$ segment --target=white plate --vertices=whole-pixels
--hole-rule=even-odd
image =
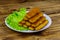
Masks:
[[[5,23],[7,26],[8,27],[13,30],[16,31],[26,33],[32,33],[42,31],[48,28],[48,26],[49,28],[52,22],[51,18],[47,15],[45,13],[44,15],[48,21],[48,24],[45,26],[43,26],[45,27],[37,31],[25,30],[26,31],[17,30],[11,27],[9,27],[11,26],[7,24],[6,20],[5,18]]]

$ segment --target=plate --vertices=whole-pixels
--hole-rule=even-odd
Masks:
[[[9,28],[13,30],[18,32],[29,33],[39,32],[44,30],[48,28],[49,28],[52,23],[52,21],[50,17],[46,14],[43,14],[46,18],[48,20],[48,24],[41,29],[37,31],[36,30],[34,31],[29,30],[21,31],[22,30],[17,30],[9,26],[11,25],[7,24],[6,20],[5,18],[5,23],[7,26]]]

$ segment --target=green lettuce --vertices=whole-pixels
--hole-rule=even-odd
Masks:
[[[26,14],[26,8],[22,8],[20,9],[18,10],[20,11],[13,11],[12,14],[9,15],[6,19],[7,24],[11,26],[10,27],[16,30],[21,30],[19,31],[23,30],[27,30],[29,29],[19,25],[19,22],[21,22],[25,16]]]

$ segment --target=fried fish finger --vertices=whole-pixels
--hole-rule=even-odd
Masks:
[[[30,30],[34,30],[34,28],[33,27],[29,27]]]
[[[43,16],[43,13],[39,13],[39,14],[35,16],[28,20],[31,22],[32,23],[36,22],[39,18]]]
[[[25,15],[24,20],[28,20],[28,19]]]
[[[29,27],[28,26],[24,24],[23,26],[25,27]]]
[[[26,23],[25,22],[25,20],[21,21],[22,24]]]
[[[25,24],[28,26],[30,26],[32,24],[29,22],[27,20]]]
[[[24,25],[25,21],[26,20],[21,20],[23,21],[19,22],[19,25]]]
[[[40,24],[45,20],[45,17],[43,16],[40,18],[38,18],[40,19],[33,24],[31,25],[34,27],[36,27]]]
[[[35,30],[39,30],[45,26],[48,22],[48,20],[45,20],[42,24],[35,28]]]
[[[27,14],[26,16],[29,18],[33,17],[35,15],[40,12],[39,8],[32,8]]]
[[[24,25],[20,23],[19,23],[20,26]]]

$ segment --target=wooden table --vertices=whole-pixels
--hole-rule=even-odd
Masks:
[[[47,1],[41,1],[37,2],[33,2],[19,3],[13,3],[15,2],[11,3],[5,4],[0,3],[1,4],[0,7],[0,40],[60,40],[60,2],[59,4],[60,1],[49,1],[51,2]],[[4,22],[6,17],[10,14],[10,11],[8,10],[15,9],[19,9],[21,7],[27,7],[25,8],[30,7],[39,7],[41,10],[42,11],[44,12],[51,17],[52,21],[52,25],[47,29],[41,32],[28,34],[16,32],[11,30],[6,26]]]

